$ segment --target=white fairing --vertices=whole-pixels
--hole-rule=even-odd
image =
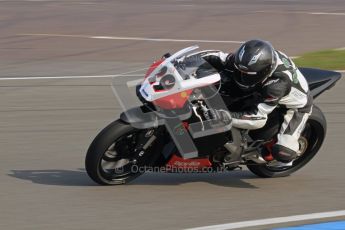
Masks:
[[[154,101],[161,98],[188,90],[202,87],[213,84],[220,81],[220,76],[218,72],[214,71],[209,75],[201,77],[196,78],[195,71],[198,67],[197,65],[183,69],[177,69],[176,62],[183,63],[185,58],[188,57],[189,58],[200,54],[200,52],[192,54],[190,54],[192,50],[198,49],[198,46],[193,46],[186,48],[179,51],[163,61],[150,75],[146,77],[146,78],[141,85],[140,92],[143,97],[148,101]],[[173,83],[171,88],[167,89],[160,90],[154,89],[154,86],[158,86],[160,84],[160,80],[164,77],[169,75],[173,76],[175,82]],[[184,76],[180,76],[182,71]]]

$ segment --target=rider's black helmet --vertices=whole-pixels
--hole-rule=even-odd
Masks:
[[[234,79],[239,86],[244,89],[249,89],[255,87],[257,84],[262,82],[273,73],[276,67],[277,60],[276,56],[275,51],[271,44],[265,41],[259,40],[251,40],[246,42],[236,51],[234,63],[235,67],[239,72],[238,74],[234,74]]]

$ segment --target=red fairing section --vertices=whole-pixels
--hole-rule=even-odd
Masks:
[[[167,109],[176,109],[183,108],[187,101],[189,97],[193,90],[187,90],[182,92],[181,92],[164,97],[153,101],[153,104],[160,107],[160,108]]]
[[[210,162],[208,158],[194,159],[184,159],[175,155],[173,155],[167,164],[167,168],[171,168],[186,169],[194,169],[198,170],[199,169],[208,168],[212,167],[212,163]]]
[[[158,60],[157,60],[150,66],[145,75],[145,78],[151,74],[164,60],[162,59]]]

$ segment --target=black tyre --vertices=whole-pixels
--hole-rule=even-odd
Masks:
[[[301,136],[301,141],[306,141],[305,150],[303,154],[298,158],[294,161],[292,166],[283,168],[278,168],[270,167],[265,164],[257,165],[247,165],[248,169],[256,175],[263,178],[280,177],[288,176],[289,175],[301,168],[309,162],[317,153],[321,147],[325,137],[327,128],[326,120],[322,112],[318,107],[314,105],[312,113]]]
[[[142,174],[144,170],[139,170],[140,167],[152,165],[156,159],[158,154],[150,154],[155,152],[157,144],[154,142],[143,152],[142,147],[149,138],[155,133],[155,129],[147,130],[141,130],[133,128],[132,126],[120,120],[118,120],[111,123],[98,134],[91,144],[86,155],[85,164],[86,170],[91,179],[97,183],[103,185],[113,185],[124,184],[134,179]]]

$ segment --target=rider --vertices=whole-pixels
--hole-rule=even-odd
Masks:
[[[272,154],[277,165],[282,166],[291,166],[293,161],[297,156],[299,149],[299,144],[298,140],[312,111],[313,100],[308,87],[307,81],[290,58],[282,52],[275,50],[269,42],[261,40],[250,40],[241,45],[239,49],[234,53],[227,54],[222,52],[216,52],[208,53],[204,58],[221,73],[223,86],[220,90],[230,92],[234,87],[243,93],[250,92],[254,92],[260,95],[258,102],[249,111],[231,112],[233,119],[233,126],[239,128],[252,130],[262,128],[266,124],[268,116],[277,106],[285,108],[284,121],[277,136],[277,141],[272,148]]]

